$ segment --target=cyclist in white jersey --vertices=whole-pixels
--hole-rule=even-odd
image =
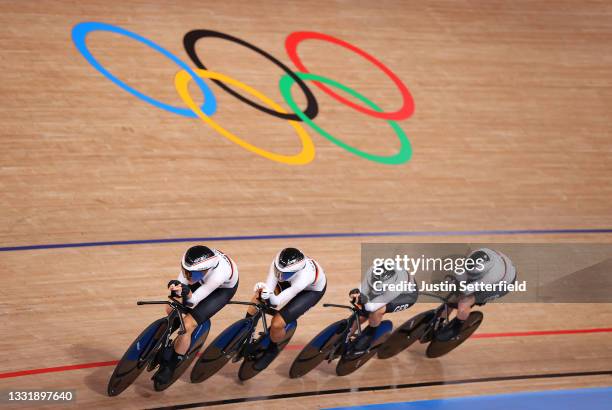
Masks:
[[[272,319],[270,327],[270,335],[271,343],[265,354],[253,365],[256,370],[264,370],[279,353],[278,343],[284,339],[286,325],[296,320],[312,307],[318,303],[325,293],[327,283],[325,273],[319,264],[313,259],[306,256],[299,250],[295,248],[285,248],[277,254],[270,266],[267,281],[255,284],[253,302],[259,298],[267,300],[271,307],[275,308],[277,312]],[[252,306],[246,316],[251,316],[256,312]]]
[[[223,253],[213,248],[199,245],[189,248],[185,253],[181,262],[181,270],[176,280],[171,280],[168,284],[169,290],[176,296],[182,298],[183,303],[190,307],[190,312],[183,317],[186,333],[177,337],[171,350],[164,353],[159,370],[154,376],[160,383],[165,384],[172,376],[174,370],[183,359],[190,345],[192,333],[199,324],[204,323],[224,307],[234,295],[238,287],[239,277],[237,266],[233,260]],[[166,305],[166,312],[170,313],[171,308]]]

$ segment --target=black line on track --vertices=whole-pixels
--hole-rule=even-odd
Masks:
[[[592,376],[599,375],[612,375],[612,370],[599,371],[579,372],[544,374],[503,376],[469,379],[465,379],[442,381],[435,381],[415,383],[357,387],[299,392],[237,398],[189,403],[160,407],[152,408],[148,410],[186,409],[211,406],[281,399],[339,394],[346,393],[389,390],[406,389],[422,387],[479,383],[518,380]]]

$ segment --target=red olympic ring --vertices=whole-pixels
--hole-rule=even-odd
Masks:
[[[403,106],[398,110],[394,112],[379,112],[353,102],[336,93],[326,86],[313,80],[314,84],[327,94],[341,103],[345,104],[362,113],[378,118],[389,120],[402,120],[411,116],[414,111],[414,102],[413,98],[405,84],[387,67],[381,62],[369,54],[355,46],[349,43],[334,37],[322,33],[314,32],[292,32],[286,39],[285,44],[286,50],[290,58],[299,70],[303,72],[309,73],[308,69],[304,66],[297,53],[297,47],[300,42],[310,39],[315,39],[329,42],[348,49],[361,56],[376,66],[388,76],[395,84],[401,93],[404,101]]]

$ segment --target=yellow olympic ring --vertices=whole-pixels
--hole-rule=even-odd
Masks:
[[[247,150],[266,158],[274,161],[291,165],[304,165],[309,163],[315,158],[315,147],[310,137],[301,125],[296,121],[289,121],[289,123],[296,131],[302,143],[302,150],[299,154],[293,155],[282,155],[265,150],[249,143],[245,141],[221,126],[204,113],[201,109],[193,100],[188,90],[188,86],[192,76],[185,70],[181,70],[176,74],[174,82],[176,90],[181,98],[196,115],[215,130],[226,138]],[[224,74],[201,69],[192,70],[199,76],[205,78],[215,79],[239,88],[252,95],[275,110],[285,114],[286,112],[281,106],[257,90]]]

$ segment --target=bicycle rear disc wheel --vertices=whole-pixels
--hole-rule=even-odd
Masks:
[[[238,374],[239,380],[244,381],[248,380],[254,377],[262,371],[254,368],[254,365],[257,361],[264,353],[265,349],[256,348],[254,353],[246,356],[245,357],[240,367]],[[286,336],[284,340],[278,344],[279,350],[279,354],[281,353],[289,342],[295,332],[297,325],[287,330]]]
[[[227,364],[240,348],[253,330],[251,319],[241,319],[233,324],[218,335],[210,345],[203,352],[192,370],[190,378],[192,383],[199,383],[211,377]]]
[[[297,378],[303,376],[318,366],[322,362],[338,340],[344,333],[347,327],[347,320],[345,319],[333,323],[323,330],[308,343],[302,350],[293,362],[289,373],[291,378]]]
[[[370,348],[363,354],[356,356],[351,352],[354,350],[350,346],[342,356],[336,368],[336,374],[339,376],[344,376],[352,373],[361,367],[376,355],[381,346],[388,340],[392,330],[392,322],[388,320],[383,320],[376,329],[375,338],[371,342]]]
[[[351,357],[344,355],[341,357],[336,368],[336,374],[339,376],[345,376],[352,373],[361,367],[367,362],[376,354],[376,350],[371,350],[358,357]]]
[[[409,347],[421,337],[431,320],[435,314],[435,310],[431,310],[419,314],[413,317],[396,329],[378,351],[378,359],[385,359],[393,357]]]
[[[430,358],[436,358],[444,355],[456,348],[468,339],[479,327],[483,320],[483,314],[479,311],[470,312],[470,316],[468,317],[465,329],[461,332],[459,336],[456,340],[444,341],[440,341],[434,338],[426,350],[426,356]]]

